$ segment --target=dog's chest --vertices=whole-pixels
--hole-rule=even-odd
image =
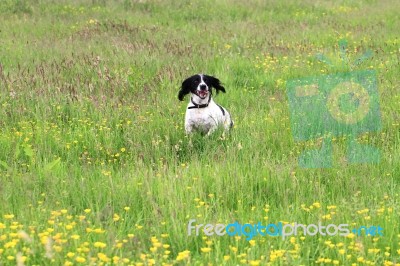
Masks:
[[[207,131],[211,128],[215,126],[217,124],[217,120],[216,117],[214,117],[213,113],[212,108],[208,107],[208,108],[191,109],[187,112],[186,116],[186,120],[187,124],[191,125],[193,128],[202,130]]]

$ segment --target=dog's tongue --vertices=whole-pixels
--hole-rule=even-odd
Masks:
[[[200,91],[199,93],[201,97],[203,97],[207,95],[207,91]]]

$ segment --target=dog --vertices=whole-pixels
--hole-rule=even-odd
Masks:
[[[185,115],[185,130],[187,135],[188,135],[196,131],[208,135],[214,132],[218,127],[223,126],[225,131],[226,132],[233,127],[233,122],[230,113],[223,107],[215,103],[212,97],[213,87],[218,95],[219,91],[226,93],[225,89],[221,84],[220,80],[212,76],[202,74],[198,74],[190,77],[183,81],[181,88],[178,95],[178,100],[183,101],[185,95],[190,93],[191,97]]]

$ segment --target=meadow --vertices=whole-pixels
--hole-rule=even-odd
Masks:
[[[187,0],[81,0],[6,0],[0,2],[0,234],[0,265],[400,265],[400,103],[399,84],[400,62],[400,2],[393,0],[293,1]],[[320,139],[300,143],[293,140],[285,84],[291,79],[356,70],[377,70],[382,129],[359,136],[359,142],[376,146],[382,151],[380,164],[350,164],[345,158],[346,138],[333,138],[334,162],[331,168],[304,169],[298,166],[297,158],[301,151],[321,145]],[[231,112],[236,125],[231,133],[224,135],[219,132],[207,138],[197,135],[186,137],[184,131],[184,116],[188,98],[183,103],[176,99],[181,82],[197,72],[217,76],[223,83],[228,93],[216,95],[216,101]],[[384,236],[369,236],[351,233],[346,236],[294,236],[286,238],[258,236],[249,241],[242,236],[187,236],[187,224],[191,218],[199,223],[262,223],[348,224],[352,226],[382,226]],[[340,60],[338,42],[344,39],[348,42],[347,56],[353,61],[369,49],[374,55],[354,68]],[[334,65],[325,64],[314,56],[319,53],[325,54]]]

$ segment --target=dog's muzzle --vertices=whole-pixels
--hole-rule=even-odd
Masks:
[[[197,95],[201,98],[203,99],[207,97],[208,95],[208,91],[206,90],[197,90],[196,92],[196,96]]]

